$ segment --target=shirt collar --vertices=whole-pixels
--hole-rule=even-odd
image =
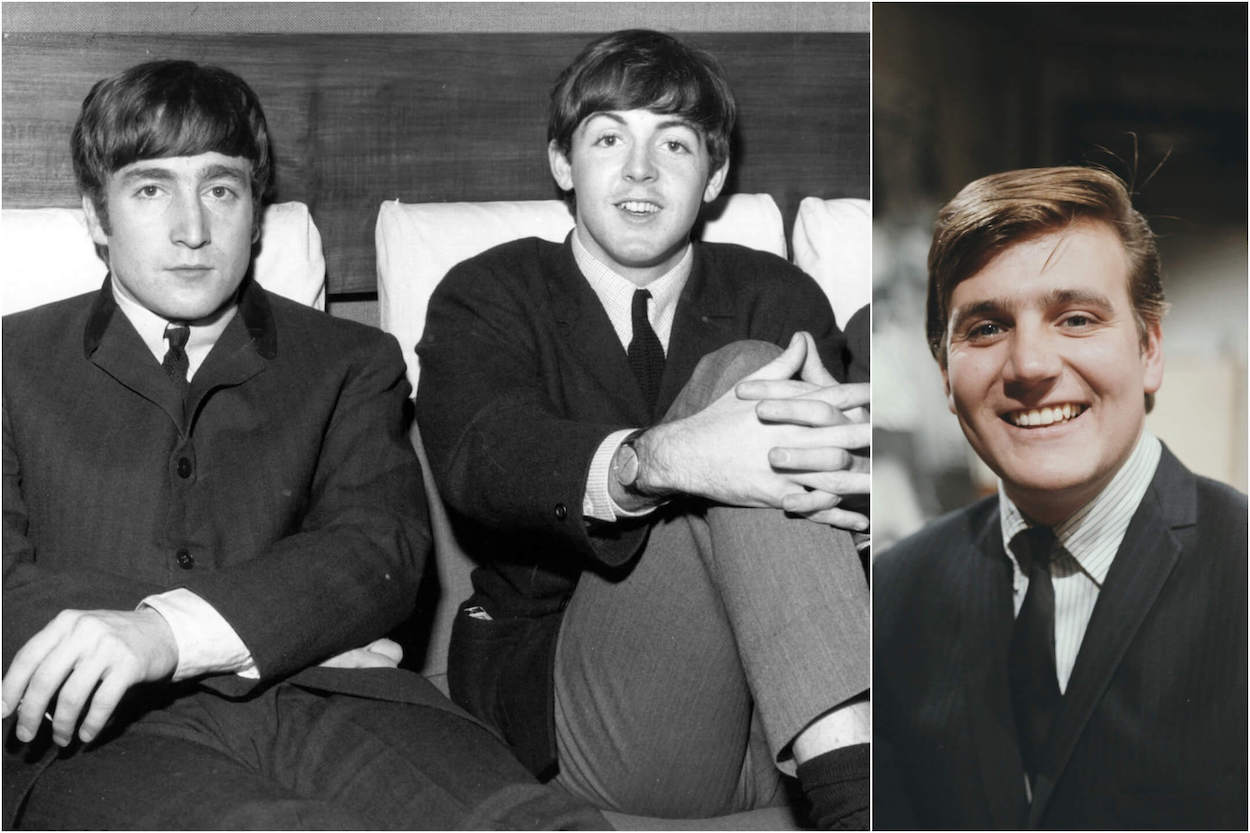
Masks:
[[[577,228],[571,234],[573,255],[581,272],[607,312],[622,343],[627,345],[632,337],[632,325],[630,319],[630,309],[634,292],[640,288],[646,288],[652,295],[651,320],[661,342],[666,346],[678,300],[692,271],[693,261],[693,246],[688,242],[682,256],[673,268],[644,287],[640,287],[619,274],[593,255],[580,240]]]
[[[119,290],[117,283],[114,279],[110,283],[113,298],[117,306],[130,322],[157,361],[162,361],[168,349],[168,343],[164,336],[166,328],[170,321],[154,313]],[[191,325],[188,340],[185,349],[188,359],[188,379],[193,376],[234,316],[238,305],[233,303],[224,313],[208,324],[202,325]]]
[[[1099,586],[1103,583],[1130,523],[1153,477],[1161,455],[1161,442],[1150,432],[1144,428],[1133,450],[1109,483],[1095,498],[1053,529],[1061,545]],[[1000,480],[998,485],[1001,531],[1004,549],[1016,565],[1016,571],[1021,568],[1009,544],[1015,535],[1029,526],[1018,507],[1011,501]]]

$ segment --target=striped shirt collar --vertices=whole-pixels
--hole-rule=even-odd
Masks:
[[[623,347],[627,348],[632,338],[631,304],[634,293],[639,287],[613,270],[593,255],[580,240],[578,228],[571,234],[573,254],[578,267],[603,306]],[[644,287],[652,296],[648,317],[661,343],[667,351],[677,303],[691,273],[693,262],[693,246],[687,242],[684,254],[673,268]]]
[[[1105,488],[1091,501],[1053,529],[1058,541],[1090,578],[1099,586],[1103,584],[1130,522],[1154,476],[1161,454],[1161,442],[1150,432],[1144,429],[1128,458]],[[1000,480],[998,487],[1001,530],[1004,548],[1015,565],[1016,572],[1022,570],[1009,544],[1015,535],[1029,526],[1018,507],[1010,500]]]

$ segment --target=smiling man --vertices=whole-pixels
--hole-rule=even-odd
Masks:
[[[949,405],[975,452],[1000,477],[999,494],[936,521],[878,558],[874,566],[875,826],[879,828],[1241,828],[1246,824],[1247,649],[1245,495],[1189,472],[1144,425],[1163,378],[1162,316],[1166,310],[1154,237],[1119,179],[1100,169],[1065,167],[1011,171],[968,184],[939,214],[929,259],[928,338],[944,380]]]
[[[406,434],[404,364],[394,338],[268,293],[253,281],[249,269],[272,171],[267,126],[254,92],[233,73],[184,61],[145,63],[96,84],[86,98],[71,143],[88,228],[110,270],[101,290],[6,317],[3,323],[3,607],[4,825],[46,829],[377,829],[605,826],[599,812],[530,777],[496,738],[415,673],[397,668],[399,646],[381,637],[411,613],[430,542],[421,473]]]
[[[417,411],[432,468],[467,550],[482,564],[454,627],[448,671],[453,698],[501,730],[531,771],[602,807],[655,816],[709,816],[785,803],[782,773],[797,772],[817,824],[862,827],[867,823],[867,585],[849,529],[865,530],[868,520],[841,501],[867,491],[866,447],[869,427],[842,414],[867,403],[867,384],[846,384],[844,338],[818,285],[782,259],[738,246],[692,243],[689,236],[703,205],[717,198],[725,182],[736,105],[714,59],[658,32],[625,30],[590,43],[559,78],[552,93],[548,153],[553,178],[575,205],[575,228],[562,246],[532,238],[497,247],[452,269],[432,297],[422,343]]]

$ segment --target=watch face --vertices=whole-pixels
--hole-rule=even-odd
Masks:
[[[617,478],[619,483],[626,487],[632,486],[637,478],[639,466],[637,454],[633,446],[628,444],[621,447],[620,452],[620,465],[617,471]]]

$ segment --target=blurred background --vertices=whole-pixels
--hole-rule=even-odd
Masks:
[[[1096,162],[1123,176],[1158,236],[1170,314],[1163,320],[1166,377],[1147,425],[1194,471],[1247,489],[1247,8],[1245,4],[1123,4],[877,4],[873,6],[873,293],[874,550],[879,552],[936,516],[995,490],[995,476],[973,455],[943,397],[940,374],[924,340],[925,263],[936,209],[972,179],[1005,169]]]

